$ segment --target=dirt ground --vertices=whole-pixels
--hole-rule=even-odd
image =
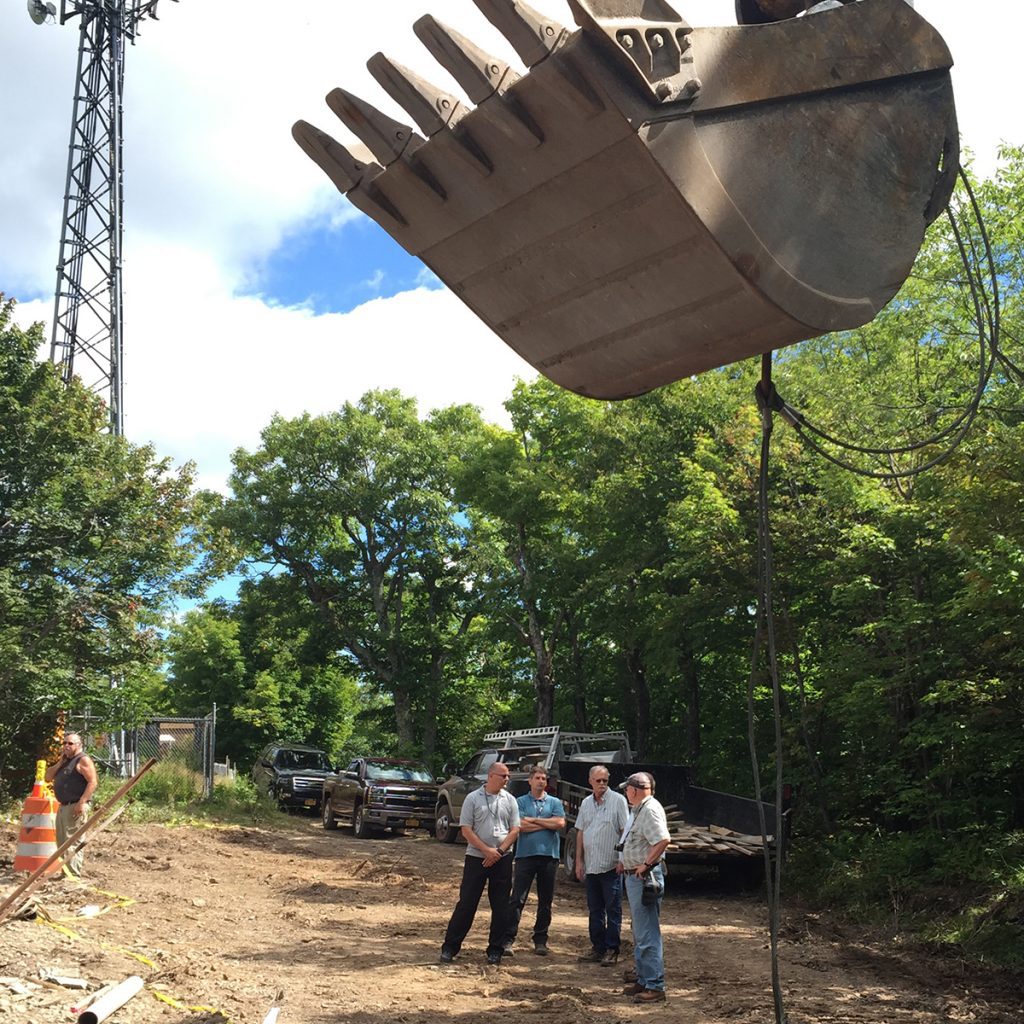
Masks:
[[[639,1007],[622,994],[622,969],[575,963],[577,954],[588,945],[583,888],[559,878],[548,959],[537,958],[526,944],[499,968],[486,965],[486,900],[460,956],[450,967],[437,964],[441,937],[457,891],[464,848],[440,844],[421,833],[358,841],[348,832],[325,832],[313,818],[295,818],[283,829],[116,826],[89,844],[85,883],[51,880],[38,894],[39,918],[0,924],[0,1017],[18,1024],[66,1023],[77,993],[38,976],[41,967],[97,985],[138,973],[146,989],[108,1020],[121,1024],[230,1021],[234,1024],[261,1024],[271,1006],[280,1006],[279,1024],[369,1023],[440,1024],[454,1020],[532,1024],[543,1018],[562,1024],[618,1024],[655,1017],[681,1024],[767,1024],[774,1020],[764,911],[758,894],[735,893],[706,880],[673,878],[663,906],[668,1001]],[[955,1020],[999,1024],[1022,1020],[1019,979],[962,970],[961,965],[862,941],[789,908],[782,930],[780,969],[790,1024],[937,1024]],[[0,826],[0,897],[9,892],[17,825]],[[97,916],[81,916],[82,908],[100,908]],[[523,925],[533,924],[529,904]]]

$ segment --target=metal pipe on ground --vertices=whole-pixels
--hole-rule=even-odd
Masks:
[[[121,1007],[142,990],[144,983],[142,978],[138,976],[130,976],[105,995],[96,1001],[79,1015],[77,1024],[98,1024]]]

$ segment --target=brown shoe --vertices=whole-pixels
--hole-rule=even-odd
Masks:
[[[578,956],[577,958],[577,962],[586,963],[600,963],[605,951],[594,947],[587,952]]]
[[[627,967],[623,973],[623,980],[628,983],[635,983],[637,980],[637,973],[635,967]]]
[[[634,996],[634,1002],[639,1003],[649,1003],[665,1001],[666,995],[663,990],[644,989]]]
[[[605,967],[609,967],[613,965],[617,962],[619,953],[618,949],[606,949],[604,952],[600,961],[600,966]]]
[[[637,996],[646,991],[643,985],[635,982],[635,983],[625,986],[622,993],[627,996]]]

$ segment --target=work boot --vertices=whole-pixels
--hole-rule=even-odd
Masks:
[[[627,983],[633,983],[637,981],[637,972],[635,967],[627,967],[623,973],[623,980]]]
[[[592,947],[589,951],[577,957],[577,962],[586,963],[600,963],[604,955],[604,951],[596,947]]]
[[[617,949],[606,949],[603,954],[600,961],[600,966],[605,967],[609,967],[615,964],[618,960],[619,952]]]
[[[534,949],[534,953],[539,956],[548,956],[550,952],[548,946],[543,942],[535,943]]]
[[[665,1001],[666,995],[663,990],[645,989],[634,996],[634,1002],[639,1003],[649,1003],[661,1001]]]
[[[636,996],[645,991],[645,987],[641,984],[637,982],[628,985],[623,988],[623,994],[627,996]]]

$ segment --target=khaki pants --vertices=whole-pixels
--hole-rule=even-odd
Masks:
[[[74,804],[65,805],[61,804],[58,809],[56,817],[56,835],[58,847],[86,823],[88,817],[87,813],[76,817]],[[64,855],[64,861],[67,868],[74,874],[79,876],[83,873],[84,853],[81,849],[69,859],[67,850]]]

